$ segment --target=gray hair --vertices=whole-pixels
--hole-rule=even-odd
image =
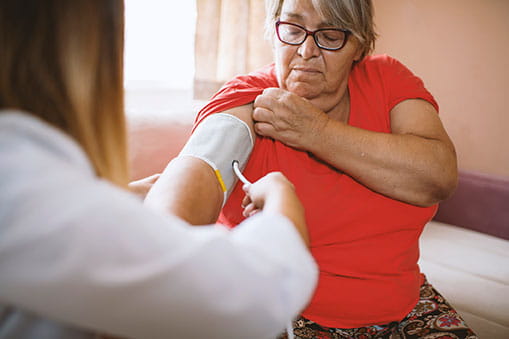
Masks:
[[[373,18],[373,6],[371,0],[311,0],[313,6],[319,14],[334,25],[341,28],[350,30],[354,36],[358,39],[362,50],[361,59],[373,51],[377,34],[375,30]],[[279,18],[281,14],[281,10],[284,0],[265,0],[266,15],[265,26],[265,37],[270,40],[273,39],[275,32],[275,23]]]

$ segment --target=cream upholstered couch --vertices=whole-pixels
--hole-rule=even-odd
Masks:
[[[439,210],[433,221],[427,225],[421,238],[421,267],[431,281],[451,302],[462,315],[468,324],[477,331],[481,338],[505,339],[509,337],[509,179],[462,170],[460,172],[458,188],[451,198],[441,203]]]
[[[452,303],[470,326],[484,339],[509,339],[509,240],[482,233],[482,229],[476,231],[458,226],[453,226],[454,217],[450,218],[445,217],[446,223],[434,220],[427,225],[421,238],[421,255],[420,264],[429,281]],[[170,159],[177,155],[190,133],[194,116],[201,103],[196,103],[169,108],[148,108],[128,113],[130,155],[133,180],[141,178],[161,171]],[[502,235],[509,239],[509,218],[498,220],[502,228]],[[461,205],[456,207],[458,215],[462,215],[466,213]],[[507,200],[499,203],[509,206],[509,195]],[[509,181],[505,191],[509,194]],[[503,194],[500,199],[505,199]]]
[[[426,274],[428,279],[450,302],[482,339],[509,339],[509,241],[460,227],[435,221],[431,221],[426,227],[421,238],[421,253],[420,264],[422,271]]]

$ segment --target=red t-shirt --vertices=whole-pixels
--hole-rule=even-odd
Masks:
[[[318,161],[307,153],[288,147],[273,139],[257,136],[254,149],[243,174],[250,180],[255,181],[270,171],[280,171],[295,185],[297,194],[305,207],[310,239],[310,249],[320,268],[319,282],[314,295],[303,316],[325,326],[341,328],[355,328],[401,320],[416,304],[422,279],[417,263],[419,255],[418,239],[424,226],[434,215],[437,206],[422,208],[400,202],[374,192],[349,177]],[[396,60],[385,55],[367,57],[353,68],[349,78],[350,106],[349,125],[377,132],[390,133],[390,111],[398,103],[409,98],[421,98],[438,107],[432,96],[425,88],[422,81]],[[278,87],[273,64],[258,71],[245,76],[240,76],[227,83],[197,115],[195,126],[208,115],[251,102],[267,87]],[[233,227],[243,220],[241,203],[244,193],[238,183],[220,214],[219,222]]]

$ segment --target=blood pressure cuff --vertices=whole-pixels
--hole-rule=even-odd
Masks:
[[[198,158],[206,162],[214,171],[224,193],[223,207],[236,182],[236,178],[232,168],[232,161],[237,160],[241,169],[244,169],[254,145],[254,139],[248,126],[245,122],[238,118],[229,114],[223,113],[217,113],[209,116],[200,123],[178,156],[190,156]]]

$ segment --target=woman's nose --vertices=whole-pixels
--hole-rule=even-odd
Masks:
[[[305,40],[299,47],[298,52],[302,58],[307,59],[319,56],[320,52],[320,48],[317,45],[313,37],[314,36],[308,35]]]

